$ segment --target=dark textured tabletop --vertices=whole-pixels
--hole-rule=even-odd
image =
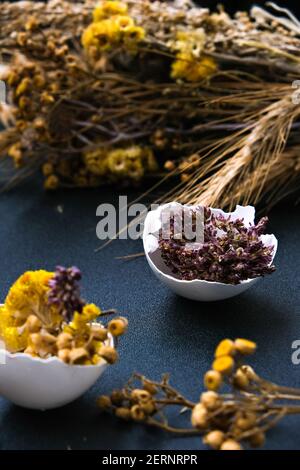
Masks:
[[[180,438],[138,425],[121,422],[110,415],[100,415],[94,402],[97,396],[122,386],[134,370],[158,380],[163,372],[170,372],[172,384],[196,401],[202,389],[202,375],[209,368],[214,349],[218,341],[225,337],[246,337],[258,342],[259,350],[252,363],[260,374],[282,384],[300,387],[300,367],[291,363],[292,342],[300,338],[300,306],[299,301],[300,265],[299,235],[300,231],[299,208],[289,203],[279,206],[270,213],[271,222],[269,228],[279,238],[279,250],[276,258],[277,272],[271,276],[262,280],[250,290],[238,297],[217,303],[199,303],[176,297],[152,275],[144,257],[129,262],[119,261],[116,257],[142,251],[141,241],[118,240],[97,254],[93,251],[100,245],[96,235],[96,207],[103,202],[116,202],[117,194],[113,199],[108,190],[75,190],[46,194],[34,180],[0,196],[0,249],[1,256],[0,279],[0,293],[3,300],[12,282],[23,272],[29,269],[45,268],[51,270],[58,264],[78,265],[84,273],[83,286],[84,297],[106,309],[112,307],[128,317],[130,324],[128,334],[120,341],[120,363],[109,368],[94,387],[79,400],[60,409],[44,412],[26,410],[15,406],[0,397],[0,449],[202,449],[201,438]],[[300,449],[300,417],[290,417],[269,433],[266,449]]]

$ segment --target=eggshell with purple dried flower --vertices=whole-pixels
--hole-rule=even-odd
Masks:
[[[260,277],[246,279],[236,284],[232,284],[221,282],[216,282],[199,279],[186,280],[182,279],[167,266],[162,256],[159,243],[159,233],[162,227],[162,212],[166,210],[182,210],[186,208],[193,209],[197,209],[197,206],[185,206],[175,202],[160,206],[147,214],[144,225],[143,241],[145,254],[150,267],[159,280],[166,285],[178,295],[194,300],[203,301],[212,301],[221,300],[235,296],[247,290],[258,281]],[[237,206],[234,212],[227,213],[219,209],[210,209],[212,214],[226,218],[230,218],[232,222],[242,218],[245,227],[250,228],[254,226],[255,212],[255,208],[251,206]],[[270,261],[271,266],[277,251],[278,242],[275,236],[266,234],[259,237],[262,244],[266,247],[273,247],[272,254]]]

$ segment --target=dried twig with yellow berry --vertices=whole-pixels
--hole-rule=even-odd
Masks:
[[[119,358],[116,349],[116,339],[125,333],[127,328],[127,319],[123,317],[117,317],[110,320],[106,326],[96,320],[100,317],[115,313],[115,310],[103,311],[94,304],[88,304],[81,298],[80,289],[81,272],[75,267],[67,268],[58,266],[55,272],[49,272],[42,270],[25,272],[12,286],[3,305],[0,309],[0,337],[4,341],[7,351],[14,353],[19,352],[44,359],[55,355],[64,362],[73,365],[96,365],[103,359],[111,365]],[[109,337],[114,338],[114,342],[109,344]]]
[[[245,447],[260,447],[264,445],[267,431],[276,425],[286,415],[300,413],[300,390],[277,385],[258,376],[251,366],[245,364],[245,358],[256,351],[256,344],[251,341],[239,338],[234,341],[228,339],[222,340],[216,349],[212,369],[204,374],[204,385],[207,390],[201,394],[199,401],[195,402],[186,398],[170,385],[168,374],[164,375],[160,382],[151,380],[139,374],[134,374],[122,390],[112,392],[111,396],[102,396],[98,398],[98,404],[101,410],[112,411],[117,417],[153,426],[172,433],[187,436],[202,434],[204,443],[209,447],[216,450],[241,450]],[[178,407],[184,416],[189,412],[191,426],[176,427],[169,423],[167,412],[171,407]],[[223,386],[228,387],[224,394],[219,392]]]

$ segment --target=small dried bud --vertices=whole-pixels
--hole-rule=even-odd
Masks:
[[[111,393],[111,397],[110,398],[113,405],[118,406],[122,405],[122,404],[124,400],[124,395],[122,391],[120,390],[115,390]]]
[[[29,332],[31,333],[35,333],[39,332],[42,326],[42,324],[40,320],[34,315],[29,315],[29,316],[26,321],[26,326]]]
[[[243,371],[241,368],[237,370],[234,376],[234,385],[238,388],[242,390],[246,390],[249,386],[249,380],[247,376]]]
[[[60,349],[57,354],[59,359],[66,363],[69,363],[70,359],[70,350],[68,349]]]
[[[120,407],[115,410],[115,414],[117,417],[127,421],[131,419],[132,418],[132,414],[130,409],[124,407]]]
[[[176,167],[174,162],[170,160],[169,160],[165,162],[164,167],[167,171],[171,171],[175,170]]]
[[[124,317],[120,317],[112,320],[108,323],[108,329],[110,333],[114,336],[120,336],[124,334],[126,332],[128,323],[127,319],[123,318]]]
[[[110,409],[112,404],[111,399],[109,396],[103,395],[99,397],[98,397],[96,402],[98,407],[102,410],[106,410]]]
[[[259,381],[259,379],[258,375],[257,375],[252,367],[248,365],[244,365],[240,367],[242,368],[241,369],[245,375],[246,375],[250,382],[251,381]]]
[[[78,348],[76,348],[72,349],[69,353],[69,359],[71,364],[78,364],[83,363],[87,358],[88,360],[88,353],[86,349],[82,347]]]
[[[58,349],[70,349],[72,344],[73,338],[71,334],[67,333],[61,333],[58,337],[56,343]]]
[[[213,411],[219,408],[222,404],[222,400],[221,398],[216,392],[212,391],[208,391],[201,394],[201,402],[209,411]]]
[[[250,355],[254,353],[255,353],[257,347],[256,343],[253,342],[246,339],[243,339],[237,338],[234,343],[235,347],[239,353],[246,355]]]
[[[205,406],[201,403],[198,403],[193,409],[191,417],[191,422],[193,427],[200,429],[202,429],[206,427],[208,423],[208,412]]]
[[[256,423],[257,417],[255,413],[251,412],[244,412],[239,418],[238,416],[235,423],[238,428],[244,431],[251,429]]]
[[[204,379],[204,385],[208,390],[217,391],[218,391],[221,386],[223,381],[222,376],[219,371],[211,370],[205,374]]]
[[[147,402],[150,400],[151,400],[151,394],[147,391],[143,389],[134,389],[131,393],[131,397],[133,401],[138,402],[146,403]]]
[[[242,450],[242,446],[236,441],[232,439],[227,439],[229,440],[224,441],[222,445],[221,446],[220,450],[225,451],[231,451]]]
[[[249,442],[251,446],[255,448],[257,447],[261,447],[264,445],[265,441],[265,436],[264,432],[260,431],[258,431],[249,438]]]
[[[99,354],[104,360],[110,364],[114,364],[118,359],[118,354],[116,350],[113,347],[109,346],[102,346],[100,350],[99,349]]]
[[[131,418],[135,421],[140,422],[145,420],[146,416],[146,415],[143,409],[138,405],[134,405],[131,409]]]
[[[143,402],[139,404],[139,405],[145,413],[147,415],[151,415],[156,411],[155,402],[154,404],[153,400],[150,400],[144,403]]]
[[[221,446],[225,438],[225,433],[219,430],[209,432],[207,435],[205,435],[203,439],[203,443],[207,445],[213,449],[216,450],[220,449]]]
[[[108,330],[99,325],[92,325],[91,330],[91,331],[93,338],[99,341],[105,341],[107,338]]]

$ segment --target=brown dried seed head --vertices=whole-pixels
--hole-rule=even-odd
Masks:
[[[149,401],[150,399],[151,401],[151,394],[147,391],[143,389],[134,389],[131,393],[131,397],[134,401],[138,402],[142,402],[144,403]]]
[[[71,364],[79,364],[84,362],[84,360],[88,359],[88,353],[86,349],[82,347],[78,348],[75,348],[70,351],[69,355],[69,359]]]
[[[113,405],[118,406],[122,404],[124,400],[124,395],[122,391],[123,390],[115,390],[111,393],[111,397],[110,397],[113,404]]]
[[[257,375],[252,367],[248,365],[243,365],[242,367],[241,365],[241,370],[242,370],[250,381],[259,381],[259,379],[258,375]]]
[[[110,364],[114,364],[118,359],[118,354],[116,350],[113,347],[109,346],[102,346],[100,350],[99,351],[99,355]]]
[[[208,410],[212,411],[218,409],[222,404],[222,400],[221,398],[216,392],[212,391],[208,391],[201,394],[201,402]]]
[[[111,320],[108,324],[108,329],[110,333],[114,336],[118,336],[122,335],[126,332],[127,328],[127,320],[121,317]]]
[[[116,416],[122,419],[126,420],[130,420],[132,418],[132,414],[130,409],[123,407],[119,407],[121,408],[116,408],[115,413]]]
[[[234,385],[238,388],[242,390],[246,390],[249,386],[249,380],[247,376],[243,371],[241,368],[237,370],[234,376]]]
[[[103,396],[98,397],[96,402],[98,407],[103,410],[109,410],[112,404],[111,400],[109,396],[101,395]]]
[[[220,450],[225,451],[231,451],[242,450],[242,446],[236,441],[232,439],[227,439],[229,440],[224,441],[220,448]]]
[[[208,423],[208,412],[205,406],[201,403],[198,403],[193,409],[191,417],[191,422],[193,427],[200,429],[202,429],[206,427]]]
[[[165,162],[164,167],[167,171],[171,171],[175,170],[176,167],[174,162],[170,160],[169,160]]]
[[[255,413],[251,412],[246,412],[236,419],[236,426],[240,429],[244,431],[251,429],[256,423],[257,417]]]
[[[146,415],[143,409],[138,405],[134,405],[131,409],[131,418],[135,421],[140,422],[145,420],[146,416]]]
[[[254,448],[263,446],[265,442],[265,436],[264,432],[260,431],[258,431],[249,438],[249,442],[252,447],[254,447]]]
[[[153,400],[150,400],[144,403],[140,403],[140,406],[147,416],[148,415],[152,415],[156,410],[156,408],[155,404]]]
[[[212,449],[216,450],[220,449],[221,446],[224,441],[225,437],[225,433],[219,430],[209,432],[207,435],[204,436],[203,440],[204,444],[205,444],[212,448]]]

